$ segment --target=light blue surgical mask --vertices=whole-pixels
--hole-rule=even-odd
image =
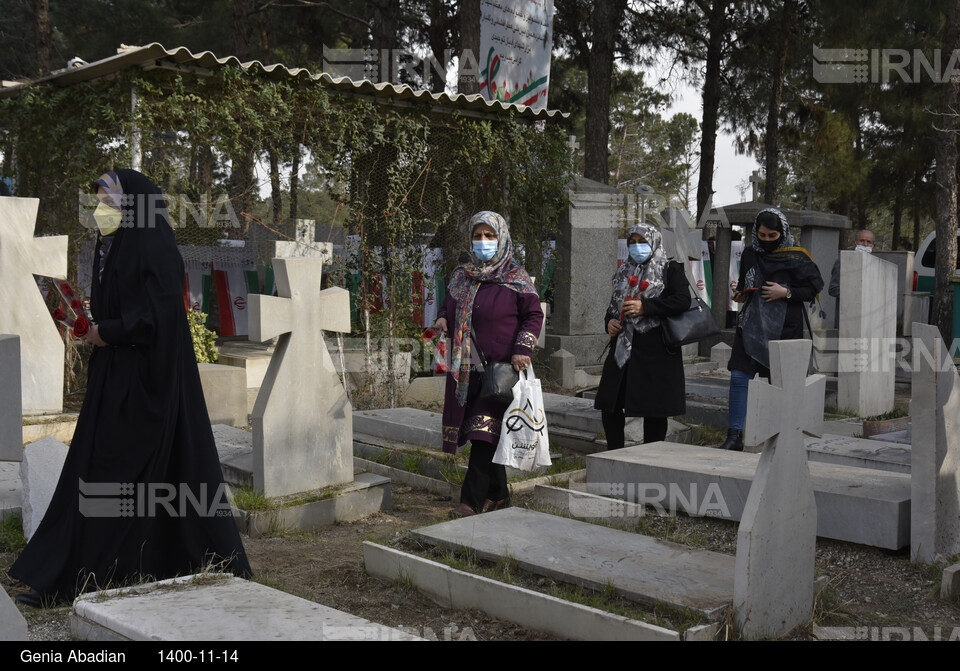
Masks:
[[[485,262],[490,261],[495,255],[498,249],[498,240],[475,240],[473,243],[473,251],[476,257]]]
[[[652,254],[652,248],[650,244],[646,243],[629,244],[628,246],[630,257],[637,263],[641,264],[648,260]]]

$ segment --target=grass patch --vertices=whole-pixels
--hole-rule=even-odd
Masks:
[[[864,418],[864,421],[881,421],[900,418],[909,416],[907,409],[897,404],[894,409],[886,413]]]
[[[456,461],[451,460],[451,461],[440,466],[440,473],[444,480],[450,483],[458,485],[462,485],[465,479],[466,471],[456,463]]]
[[[423,456],[415,452],[402,455],[400,462],[400,468],[405,471],[420,475],[424,474]]]
[[[27,542],[24,536],[22,526],[22,521],[19,515],[13,514],[0,516],[0,552],[10,552],[18,554],[23,550]]]
[[[235,491],[234,496],[235,505],[240,509],[249,512],[265,511],[272,510],[276,505],[260,491],[246,486]]]
[[[721,444],[726,440],[727,434],[727,429],[707,424],[700,425],[699,437],[689,444],[701,446],[716,446]]]

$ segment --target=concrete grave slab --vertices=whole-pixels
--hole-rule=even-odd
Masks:
[[[646,604],[665,603],[681,608],[692,608],[718,618],[732,599],[734,558],[714,552],[692,549],[681,545],[596,525],[519,508],[511,508],[416,529],[413,534],[429,543],[450,547],[465,547],[474,550],[480,558],[492,560],[510,556],[521,568],[537,574],[599,590],[609,585],[626,598]]]
[[[441,450],[442,444],[442,414],[411,408],[389,408],[380,410],[357,411],[353,413],[353,429],[355,433],[382,438],[411,445],[421,446],[427,449]]]
[[[236,487],[253,487],[253,435],[251,431],[247,431],[227,425],[215,424],[212,428],[224,479],[226,483]]]
[[[319,289],[323,261],[319,258],[273,259],[278,296],[250,294],[250,341],[264,342],[280,336],[251,417],[254,439],[253,461],[254,486],[270,498],[351,482],[353,476],[352,447],[352,408],[323,339],[323,330],[346,332],[350,329],[349,292],[341,288]]]
[[[62,406],[64,358],[64,342],[37,285],[34,275],[56,278],[65,277],[67,272],[67,236],[33,237],[40,200],[30,198],[1,197],[0,202],[0,323],[5,333],[18,335],[20,339],[22,406],[24,414],[60,413]]]
[[[234,426],[248,426],[246,375],[243,370],[234,366],[205,363],[199,363],[198,367],[206,406],[211,424],[228,424]]]
[[[605,496],[614,495],[634,502],[642,501],[691,514],[714,515],[727,519],[740,521],[759,458],[756,454],[727,452],[711,448],[664,442],[659,442],[590,455],[586,459],[588,491]],[[818,513],[817,536],[898,550],[910,543],[910,475],[810,461],[809,465]]]
[[[755,379],[750,381],[744,441],[751,444],[765,442],[738,530],[734,607],[734,620],[744,637],[755,639],[782,636],[811,619],[813,606],[817,519],[817,510],[802,434],[819,435],[822,429],[825,383],[823,375],[806,376],[812,343],[806,339],[769,342],[771,384]]]
[[[911,454],[912,450],[909,444],[867,439],[824,433],[820,438],[805,438],[808,460],[867,468],[900,473],[910,474]]]
[[[678,632],[655,625],[635,620],[466,572],[414,555],[365,541],[363,545],[364,567],[370,575],[391,582],[401,579],[411,580],[421,592],[444,608],[477,609],[497,618],[514,622],[524,627],[572,640],[613,641],[649,641],[682,640]]]
[[[912,459],[911,555],[915,560],[931,562],[939,555],[949,557],[960,553],[960,377],[936,326],[914,323],[913,328],[913,375],[911,407],[913,440]]]
[[[26,621],[13,601],[7,594],[4,589],[0,588],[0,641],[24,641],[28,640],[28,631]]]
[[[0,517],[14,515],[21,516],[21,496],[22,486],[19,471],[19,463],[0,461]]]
[[[69,448],[57,439],[50,437],[24,447],[24,458],[20,465],[20,477],[22,485],[22,519],[24,536],[29,540],[43,519],[56,488]]]
[[[84,594],[75,601],[71,622],[71,633],[80,640],[111,641],[137,640],[144,641],[305,641],[338,640],[366,641],[419,640],[416,636],[253,582],[230,576],[215,575],[211,576],[188,576],[134,587]]]
[[[20,337],[16,335],[0,335],[0,375],[4,381],[0,388],[0,461],[20,461],[22,457],[23,436],[22,429]]]

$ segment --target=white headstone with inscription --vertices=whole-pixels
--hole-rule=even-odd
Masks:
[[[341,288],[319,289],[323,261],[319,258],[274,258],[273,263],[278,296],[250,295],[249,340],[261,343],[280,336],[252,412],[254,487],[270,498],[351,482],[353,478],[352,409],[323,339],[323,330],[350,332],[349,292]]]

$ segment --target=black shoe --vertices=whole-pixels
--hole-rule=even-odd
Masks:
[[[727,440],[718,448],[722,450],[735,451],[743,451],[744,447],[742,430],[734,429],[728,429]]]
[[[45,600],[43,595],[36,591],[31,591],[29,592],[20,594],[16,596],[16,601],[25,605],[37,608],[43,608]]]

